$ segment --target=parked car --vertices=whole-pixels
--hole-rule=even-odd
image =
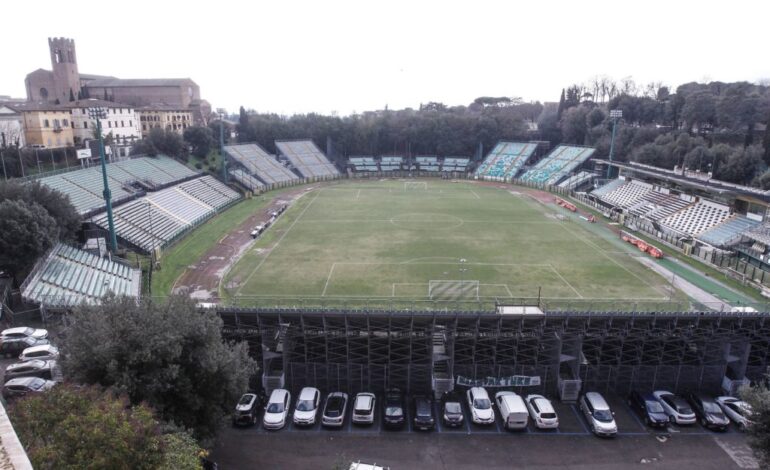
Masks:
[[[702,426],[717,431],[726,431],[729,425],[730,420],[725,414],[717,403],[711,398],[701,394],[691,393],[686,397],[696,415],[699,419]]]
[[[275,389],[272,392],[265,408],[265,412],[263,418],[263,425],[265,429],[280,429],[284,427],[286,423],[286,419],[290,408],[291,400],[291,395],[286,389]]]
[[[694,424],[696,421],[696,416],[689,404],[682,398],[677,396],[670,392],[664,390],[661,390],[653,392],[654,397],[657,399],[664,409],[669,418],[669,420],[672,424],[685,425]]]
[[[39,339],[29,336],[30,337],[14,338],[0,338],[0,355],[7,357],[18,357],[25,349],[37,346],[49,344],[48,339]]]
[[[542,429],[556,429],[559,425],[559,420],[557,415],[550,400],[541,395],[535,394],[530,394],[524,399],[531,418],[537,428]]]
[[[5,380],[20,377],[38,377],[51,380],[53,374],[53,370],[56,365],[56,361],[34,360],[11,364],[6,367],[4,376]]]
[[[264,231],[265,227],[262,225],[258,225],[251,231],[250,235],[252,238],[256,238]]]
[[[636,391],[632,391],[629,395],[628,399],[628,403],[631,409],[638,413],[647,426],[661,428],[666,427],[669,422],[668,416],[660,402],[651,394],[642,394]]]
[[[430,430],[434,428],[435,424],[433,409],[433,402],[431,398],[427,396],[416,396],[414,399],[414,416],[413,420],[415,429],[422,430]]]
[[[744,430],[752,424],[751,418],[752,412],[751,406],[747,403],[734,397],[728,396],[721,396],[716,398],[716,401],[723,411],[731,420],[737,424],[740,429]]]
[[[383,422],[386,427],[394,428],[398,428],[403,426],[405,422],[405,415],[404,400],[402,392],[398,389],[390,389],[386,391],[385,398],[383,402]]]
[[[45,329],[37,329],[29,327],[15,327],[13,328],[7,329],[0,332],[0,336],[4,339],[9,338],[21,338],[32,337],[38,339],[48,339],[48,331]]]
[[[301,390],[297,400],[293,420],[296,425],[305,425],[309,426],[315,424],[320,403],[320,392],[317,388],[311,387],[306,387]]]
[[[52,389],[56,384],[55,382],[37,377],[21,377],[12,379],[6,382],[3,387],[2,394],[4,398],[8,399],[19,396],[23,396],[29,393],[40,393]]]
[[[258,411],[261,401],[257,395],[252,393],[245,393],[240,399],[237,404],[232,420],[233,425],[253,425],[257,423],[258,417]]]
[[[442,399],[443,405],[443,414],[442,418],[443,422],[446,426],[455,427],[462,426],[464,422],[464,418],[460,396],[449,391]]]
[[[617,425],[614,419],[614,415],[606,401],[602,395],[596,392],[587,392],[580,398],[580,408],[589,424],[591,431],[598,436],[614,437],[618,431]]]
[[[373,393],[358,393],[355,398],[353,407],[352,420],[353,424],[372,424],[374,421],[376,398]]]
[[[471,419],[473,423],[480,424],[494,424],[494,411],[492,407],[492,403],[486,391],[483,387],[471,387],[466,393],[468,404],[471,411]]]
[[[503,421],[504,428],[508,430],[520,430],[526,428],[529,420],[529,413],[522,397],[514,392],[508,391],[503,391],[495,394],[496,405]]]
[[[43,345],[35,346],[24,349],[19,356],[19,360],[23,361],[34,360],[58,360],[60,353],[57,347],[50,344],[45,344]]]
[[[335,427],[343,427],[348,401],[348,394],[341,392],[335,392],[328,395],[326,399],[322,417],[322,423],[324,426]]]

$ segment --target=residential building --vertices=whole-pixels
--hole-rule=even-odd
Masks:
[[[175,132],[182,136],[184,129],[193,125],[194,120],[192,111],[186,108],[170,106],[156,105],[137,108],[136,113],[138,114],[141,127],[141,135],[146,137],[153,128],[157,128]]]
[[[106,116],[101,120],[102,132],[105,137],[112,135],[112,141],[119,143],[131,143],[142,138],[139,120],[134,108],[127,105],[95,99],[86,99],[67,103],[61,106],[72,111],[72,124],[75,146],[86,145],[87,141],[95,138],[94,130],[97,122],[89,114],[89,108],[100,107],[106,109]]]
[[[70,109],[61,106],[45,103],[36,103],[28,102],[8,105],[21,114],[24,130],[24,138],[27,146],[38,146],[48,148],[56,148],[74,145],[74,140],[72,124],[72,114]]]

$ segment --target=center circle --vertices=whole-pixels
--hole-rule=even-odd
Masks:
[[[462,219],[454,215],[435,213],[404,213],[390,219],[391,223],[399,227],[414,230],[423,230],[450,229],[460,227],[464,223]]]

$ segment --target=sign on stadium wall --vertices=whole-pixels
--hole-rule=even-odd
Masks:
[[[473,379],[462,376],[457,376],[456,381],[457,385],[469,387],[504,387],[527,386],[541,386],[541,376],[529,376],[513,375],[515,376],[501,377],[488,377],[481,379]]]

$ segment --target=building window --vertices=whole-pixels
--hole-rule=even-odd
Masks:
[[[124,122],[125,121],[120,121],[121,123],[121,127],[125,127]]]
[[[129,127],[133,127],[133,125],[132,120],[129,120]]]
[[[63,126],[69,126],[68,120],[67,119],[63,119]]]
[[[107,121],[108,123],[108,127],[110,128],[112,127],[112,123],[111,121]]]
[[[57,129],[61,127],[60,121],[58,119],[54,119],[53,124],[54,124],[54,128]]]
[[[88,122],[86,121],[84,121],[84,129],[88,129]]]
[[[48,128],[49,126],[49,120],[45,119],[47,120],[44,120],[44,126],[42,127]],[[49,144],[50,146],[50,143]]]
[[[142,130],[145,131],[147,130],[146,124],[142,124]]]

